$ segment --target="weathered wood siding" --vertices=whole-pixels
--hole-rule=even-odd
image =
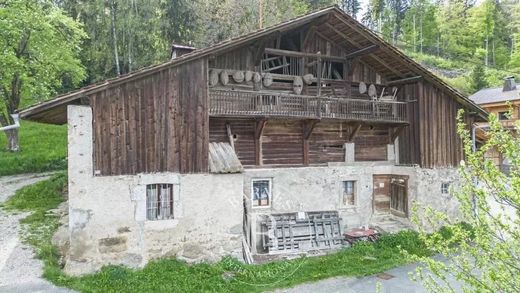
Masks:
[[[355,143],[355,161],[383,161],[387,160],[387,145],[389,142],[389,130],[388,126],[379,126],[376,125],[372,126],[365,126],[361,128],[354,141]]]
[[[303,141],[302,124],[298,121],[280,121],[274,120],[268,122],[263,132],[262,139],[263,164],[268,165],[294,165],[303,163]]]
[[[261,137],[263,165],[303,165],[303,122],[295,120],[268,120]],[[345,158],[344,144],[348,142],[349,133],[351,129],[347,123],[343,122],[322,121],[316,124],[309,138],[309,164],[314,165],[325,164],[331,162],[344,162]],[[255,121],[251,119],[210,118],[210,142],[229,142],[229,137],[227,133],[226,124],[230,126],[236,153],[244,166],[255,166],[255,144],[254,137]],[[355,145],[355,159],[359,161],[382,161],[387,159],[386,147],[389,137],[388,128],[383,126],[367,126],[362,127],[354,139]]]
[[[190,173],[207,172],[208,168],[209,124],[208,105],[207,70],[206,59],[201,59],[166,69],[140,79],[116,85],[90,96],[90,102],[93,110],[94,148],[94,168],[102,175],[115,175],[171,171],[172,172]]]
[[[461,141],[457,133],[457,120],[456,122],[457,111],[462,107],[452,97],[428,83],[421,81],[414,85],[408,85],[403,88],[403,95],[408,95],[411,97],[416,97],[416,102],[410,103],[409,110],[410,126],[405,129],[399,136],[399,147],[400,163],[407,164],[418,164],[425,168],[444,167],[451,167],[458,166],[459,162],[463,159],[463,153]]]
[[[250,166],[255,164],[255,147],[254,138],[255,124],[253,120],[239,119],[232,119],[210,118],[209,134],[210,142],[229,142],[229,138],[227,134],[226,124],[229,124],[231,130],[234,137],[234,143],[235,151],[242,164]]]

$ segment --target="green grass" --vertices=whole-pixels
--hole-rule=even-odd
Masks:
[[[6,137],[4,133],[0,131],[0,176],[26,173],[41,172],[66,169],[67,163],[66,159],[67,143],[67,130],[66,126],[60,126],[37,123],[25,121],[22,121],[19,134],[20,138],[20,146],[21,150],[18,152],[9,152],[5,150],[6,141]]]
[[[46,212],[57,207],[63,199],[62,192],[66,185],[66,177],[64,173],[60,173],[47,180],[19,190],[4,206],[7,210],[33,211],[32,215],[23,220],[26,241],[35,247],[38,256],[44,263],[44,277],[57,285],[71,288],[81,292],[256,292],[277,288],[288,287],[305,282],[314,281],[336,276],[363,276],[375,274],[406,263],[409,261],[400,250],[403,249],[414,255],[426,256],[430,254],[415,232],[404,231],[397,234],[384,236],[376,243],[360,243],[351,248],[320,257],[305,257],[287,261],[280,261],[259,265],[245,265],[231,258],[226,258],[215,264],[202,264],[190,265],[174,259],[166,259],[150,262],[145,268],[137,270],[118,266],[107,266],[97,273],[81,277],[71,277],[64,274],[60,267],[56,248],[52,246],[50,240],[58,225],[58,219]]]

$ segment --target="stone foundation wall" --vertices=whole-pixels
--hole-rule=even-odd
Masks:
[[[215,175],[211,174],[195,174],[183,175],[171,173],[151,174],[144,174],[133,176],[94,176],[92,161],[92,121],[90,107],[69,106],[69,225],[70,247],[66,261],[65,272],[76,275],[92,272],[108,264],[121,264],[132,267],[141,267],[152,259],[168,256],[172,256],[192,262],[203,261],[215,261],[226,255],[240,257],[242,252],[243,182],[242,174]],[[146,184],[169,183],[174,184],[175,213],[174,220],[146,221]]]
[[[344,229],[373,224],[380,215],[373,209],[373,176],[390,174],[408,176],[408,206],[410,211],[414,202],[424,207],[429,206],[448,213],[454,219],[459,217],[458,205],[455,199],[450,195],[441,193],[441,182],[447,182],[453,185],[458,185],[458,179],[457,170],[452,168],[438,169],[423,169],[418,167],[396,166],[387,162],[374,163],[350,162],[345,164],[337,163],[321,167],[309,167],[250,169],[246,170],[244,176],[244,190],[247,211],[253,229],[250,241],[254,252],[259,252],[260,238],[261,234],[259,220],[261,215],[281,213],[289,213],[301,211],[317,211],[334,210],[339,212]],[[272,200],[270,207],[253,207],[251,201],[251,183],[253,179],[270,179],[272,183]],[[343,181],[355,181],[355,192],[356,196],[354,205],[345,205],[342,201]],[[401,220],[409,224],[409,220],[405,218]]]

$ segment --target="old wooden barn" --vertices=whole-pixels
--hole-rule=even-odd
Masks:
[[[140,267],[150,259],[170,254],[189,260],[212,260],[230,254],[249,259],[257,255],[287,253],[341,246],[344,231],[361,226],[382,227],[390,222],[405,227],[412,200],[457,214],[449,193],[449,186],[458,182],[456,168],[463,156],[461,142],[456,132],[456,117],[458,109],[465,109],[468,127],[475,121],[483,120],[485,112],[466,97],[336,7],[331,7],[203,49],[193,50],[184,46],[173,47],[171,61],[80,89],[21,111],[22,118],[43,122],[69,125],[69,190],[71,223],[70,230],[71,243],[66,269],[72,273],[90,272],[107,263],[120,263]]]

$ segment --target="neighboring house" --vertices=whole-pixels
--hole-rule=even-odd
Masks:
[[[520,90],[517,86],[514,77],[512,76],[504,78],[504,83],[502,87],[483,89],[468,97],[474,102],[487,111],[487,112],[495,114],[504,128],[513,129],[516,121],[520,119]],[[510,167],[510,162],[506,159],[496,149],[492,149],[487,152],[486,156],[494,161],[496,165],[505,173],[509,173]],[[486,131],[489,123],[483,122],[475,124],[475,133],[477,144],[486,140]]]
[[[70,248],[65,271],[75,274],[93,271],[106,264],[124,264],[138,268],[154,257],[173,256],[190,261],[216,260],[228,254],[239,258],[335,247],[341,242],[343,230],[377,224],[381,218],[407,219],[413,201],[445,210],[456,216],[457,208],[449,193],[449,186],[457,182],[457,166],[463,158],[461,140],[457,137],[455,116],[460,108],[466,109],[467,124],[485,120],[485,112],[464,96],[336,7],[331,7],[203,49],[175,56],[171,61],[89,86],[21,111],[22,118],[43,122],[69,125],[69,186]]]

